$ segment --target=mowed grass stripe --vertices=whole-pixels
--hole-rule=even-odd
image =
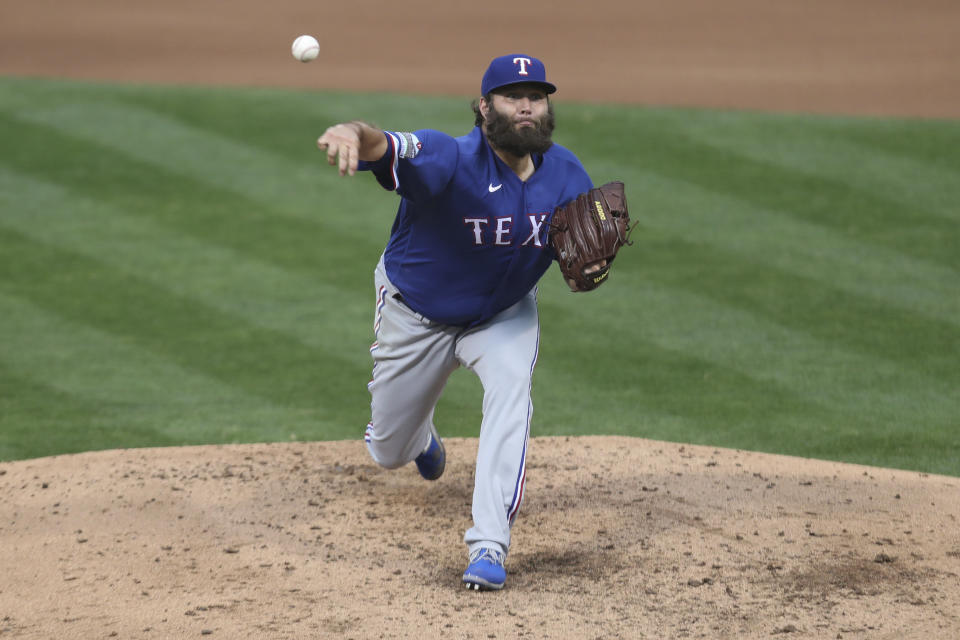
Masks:
[[[98,439],[96,433],[87,435],[87,430],[99,422],[106,409],[98,403],[75,396],[24,376],[22,371],[7,362],[5,356],[0,358],[0,461],[87,450],[91,442],[95,443]],[[0,312],[6,310],[0,300]]]
[[[960,156],[957,152],[960,147],[960,120],[937,120],[927,119],[919,120],[851,118],[838,121],[828,120],[821,124],[828,134],[851,142],[871,152],[888,153],[915,158],[929,166],[935,166],[960,176]]]
[[[860,121],[813,118],[798,119],[785,116],[731,112],[719,112],[706,117],[687,114],[666,114],[673,128],[690,138],[718,149],[727,150],[755,161],[799,173],[829,179],[842,177],[843,181],[859,190],[878,194],[901,209],[918,209],[926,214],[960,222],[960,173],[938,160],[931,160],[922,153],[915,153],[917,145],[894,152],[836,135],[851,126],[857,126]],[[886,121],[875,123],[870,141],[884,140],[891,125]],[[944,122],[940,127],[947,128],[951,126]]]
[[[551,425],[561,433],[577,432],[586,420],[601,432],[663,437],[677,429],[697,442],[715,436],[730,442],[731,435],[751,434],[761,440],[786,423],[794,425],[837,418],[835,406],[822,406],[791,386],[759,376],[757,371],[742,372],[732,363],[705,355],[692,348],[678,348],[672,339],[648,337],[646,324],[662,319],[643,312],[617,331],[597,331],[598,317],[624,317],[628,312],[616,301],[565,303],[545,294],[541,303],[543,331],[540,360],[535,380],[535,391],[550,407],[571,404],[563,424]],[[606,352],[616,354],[617,368],[611,372],[609,360],[596,354]],[[585,389],[573,405],[563,398],[579,388]],[[631,295],[642,297],[643,291],[630,290]],[[589,384],[603,379],[602,386]],[[560,336],[574,336],[563,341]]]
[[[839,412],[829,406],[802,397],[783,385],[756,379],[692,354],[658,346],[644,340],[629,338],[630,348],[622,350],[617,369],[584,366],[596,360],[594,348],[584,349],[567,343],[549,351],[544,348],[535,383],[535,433],[563,434],[594,433],[631,435],[663,440],[721,446],[860,463],[922,469],[956,475],[960,450],[951,425],[889,422],[878,423],[874,416],[861,416],[853,412]],[[549,371],[566,369],[580,373],[573,380],[552,381]],[[578,411],[569,407],[569,395],[576,396]],[[604,385],[590,385],[589,380],[604,379]]]
[[[335,232],[345,243],[369,242],[371,235],[380,240],[397,204],[396,197],[380,189],[368,178],[366,198],[357,199],[355,181],[339,178],[335,170],[326,164],[326,157],[314,148],[307,162],[294,162],[285,157],[212,132],[179,122],[168,116],[131,105],[106,102],[81,103],[50,108],[25,110],[17,113],[16,117],[119,152],[124,156],[176,176],[234,194],[258,207],[269,209],[272,215],[306,220],[316,227],[314,238]],[[383,205],[372,211],[357,204],[375,196]]]
[[[370,296],[347,295],[343,288],[262,262],[229,249],[213,246],[166,230],[153,224],[150,219],[129,215],[56,186],[0,168],[0,203],[6,212],[0,224],[41,242],[87,256],[167,291],[215,309],[252,326],[279,332],[317,351],[325,362],[337,359],[349,368],[368,361],[363,348],[367,336],[358,336],[358,326],[372,326],[373,288],[369,285]]]
[[[149,446],[174,446],[182,443],[151,427],[142,428],[130,419],[129,413],[61,391],[44,383],[22,375],[22,371],[8,367],[0,359],[0,461],[4,461],[95,450]]]
[[[662,286],[682,289],[763,318],[776,325],[809,335],[837,349],[891,362],[904,369],[904,374],[917,374],[939,381],[960,380],[955,355],[960,347],[960,326],[930,319],[897,306],[891,306],[831,285],[829,281],[809,278],[703,244],[674,239],[656,267],[647,273],[647,278]],[[695,263],[676,258],[677,255],[698,255]]]
[[[86,140],[79,140],[58,130],[0,115],[0,136],[10,141],[7,147],[10,154],[0,158],[0,165],[47,182],[54,181],[75,193],[120,211],[136,212],[137,216],[152,219],[155,223],[215,246],[221,246],[289,270],[313,276],[320,274],[346,288],[370,285],[370,271],[359,272],[355,266],[361,261],[374,266],[382,246],[382,238],[344,236],[323,226],[324,215],[319,206],[313,218],[283,218],[271,207],[183,175],[173,174],[125,156],[121,153]],[[53,159],[48,149],[58,149]],[[290,197],[296,200],[299,196],[293,192]],[[384,222],[384,235],[389,226]],[[363,226],[354,221],[354,228]]]
[[[61,318],[22,299],[0,293],[0,332],[7,343],[0,355],[0,378],[5,392],[0,396],[2,431],[14,443],[25,439],[32,444],[25,450],[37,455],[118,447],[253,441],[263,438],[286,439],[292,434],[316,431],[317,425],[302,414],[177,364],[125,338]],[[0,444],[0,458],[20,457],[16,445]]]
[[[674,286],[645,281],[641,276],[626,271],[616,275],[617,286],[621,287],[619,296],[596,296],[589,306],[597,318],[638,318],[636,339],[656,345],[661,348],[708,361],[719,367],[736,371],[758,382],[772,383],[834,413],[840,419],[857,422],[863,417],[887,428],[897,428],[920,421],[934,425],[947,422],[954,424],[960,408],[951,380],[941,380],[904,369],[896,362],[851,351],[833,342],[818,339],[805,332],[781,326],[753,313]],[[621,301],[625,291],[638,305],[629,317]],[[553,304],[562,303],[556,313],[569,313],[574,302],[559,298]],[[759,395],[744,388],[743,397],[750,399]],[[630,355],[620,350],[619,357]]]
[[[796,219],[778,210],[760,209],[736,198],[719,195],[681,181],[649,174],[637,178],[627,196],[640,201],[636,214],[639,224],[635,238],[642,244],[645,234],[712,246],[743,258],[822,283],[830,289],[838,289],[857,297],[869,297],[882,304],[960,327],[960,275],[952,269],[904,255],[897,251],[862,242],[827,227]],[[696,250],[687,246],[687,260],[696,260]]]
[[[14,230],[0,227],[0,289],[68,320],[116,335],[119,340],[131,340],[188,370],[194,370],[235,387],[246,393],[310,415],[320,424],[331,427],[329,438],[345,433],[342,425],[357,424],[362,420],[362,403],[343,400],[366,396],[365,383],[370,369],[365,366],[348,367],[341,361],[325,366],[325,353],[275,331],[263,329],[137,278],[74,252],[48,246]]]
[[[829,229],[795,220],[776,211],[758,211],[735,199],[715,196],[693,187],[655,176],[642,178],[638,187],[648,205],[641,213],[637,238],[643,239],[645,233],[681,243],[671,254],[685,256],[678,266],[695,268],[700,261],[700,246],[714,247],[727,254],[726,260],[755,264],[755,273],[743,270],[744,286],[749,286],[749,280],[765,277],[764,270],[769,269],[822,286],[824,296],[844,292],[853,305],[862,306],[873,301],[884,314],[907,317],[921,329],[926,322],[940,336],[942,327],[960,327],[960,276],[952,270],[906,257],[896,252],[864,244],[837,234]],[[782,292],[772,288],[766,293],[783,304],[799,303],[785,281]],[[837,297],[838,304],[845,304],[845,299]],[[671,259],[670,268],[677,267]],[[892,332],[903,328],[891,327]]]
[[[939,398],[940,418],[934,422],[913,407],[912,387],[901,388],[893,379],[886,408],[861,412],[873,402],[861,390],[884,378],[884,371],[861,370],[862,357],[839,371],[835,365],[843,356],[820,362],[821,352],[783,341],[768,349],[762,336],[751,341],[752,327],[726,321],[721,329],[710,322],[715,307],[691,294],[678,301],[669,291],[644,284],[648,276],[615,271],[610,283],[587,298],[563,292],[562,286],[549,279],[541,289],[543,337],[534,388],[536,429],[561,434],[593,432],[634,435],[657,439],[722,446],[957,474],[960,446],[956,438],[956,400]],[[639,306],[625,310],[621,297],[634,299]],[[597,318],[618,319],[620,325],[613,329]],[[822,398],[820,389],[830,390],[834,399]],[[702,349],[697,340],[717,344]],[[779,367],[784,375],[768,375]]]
[[[432,128],[457,136],[467,132],[473,127],[474,115],[470,107],[470,98],[458,97],[423,96],[378,92],[344,92],[328,90],[269,90],[217,88],[179,88],[174,91],[156,87],[132,89],[128,87],[108,86],[92,99],[102,101],[106,95],[112,101],[151,111],[190,126],[243,142],[296,162],[314,165],[319,161],[315,141],[329,125],[359,118],[392,130],[405,131]]]
[[[930,213],[917,206],[907,206],[864,188],[858,188],[845,181],[843,175],[827,178],[754,160],[730,149],[719,149],[686,136],[672,127],[670,118],[660,118],[638,111],[627,113],[626,122],[596,120],[597,136],[622,138],[617,148],[611,148],[605,163],[619,163],[634,175],[652,174],[697,186],[706,191],[741,201],[755,209],[777,211],[800,220],[830,228],[840,235],[900,253],[922,262],[934,263],[953,270],[960,269],[960,254],[957,250],[957,221]]]

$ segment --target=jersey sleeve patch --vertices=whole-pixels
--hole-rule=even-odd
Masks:
[[[396,132],[399,144],[398,153],[399,158],[406,159],[412,159],[416,157],[422,148],[422,144],[418,137],[413,133],[409,132]]]
[[[382,157],[378,160],[370,162],[361,160],[358,164],[358,170],[369,170],[373,172],[379,184],[388,191],[396,191],[400,188],[399,160],[414,160],[423,148],[423,144],[416,134],[408,132],[401,132],[383,131],[387,141],[387,149]]]

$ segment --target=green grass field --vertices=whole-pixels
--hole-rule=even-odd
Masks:
[[[368,416],[374,293],[371,274],[387,237],[398,200],[366,175],[341,180],[315,148],[314,140],[329,123],[358,117],[398,131],[432,127],[460,136],[473,124],[467,99],[295,91],[116,86],[0,77],[0,461],[96,449],[217,443],[361,438]],[[541,353],[534,385],[534,435],[621,434],[960,475],[960,122],[836,117],[566,104],[560,101],[556,140],[579,154],[595,183],[623,179],[633,217],[640,220],[634,245],[621,253],[608,284],[593,294],[570,295],[554,268],[541,285]],[[442,435],[477,436],[482,391],[471,373],[455,373],[436,414]]]

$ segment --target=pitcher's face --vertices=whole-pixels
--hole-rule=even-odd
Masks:
[[[553,144],[551,138],[555,123],[552,106],[545,92],[536,85],[525,85],[521,84],[506,87],[492,93],[490,101],[481,98],[480,109],[486,120],[484,130],[490,143],[494,146],[519,157],[532,153],[543,153]]]

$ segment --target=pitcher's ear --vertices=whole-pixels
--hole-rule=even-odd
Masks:
[[[485,96],[481,96],[478,102],[478,106],[481,114],[486,121],[490,108],[491,108]]]

